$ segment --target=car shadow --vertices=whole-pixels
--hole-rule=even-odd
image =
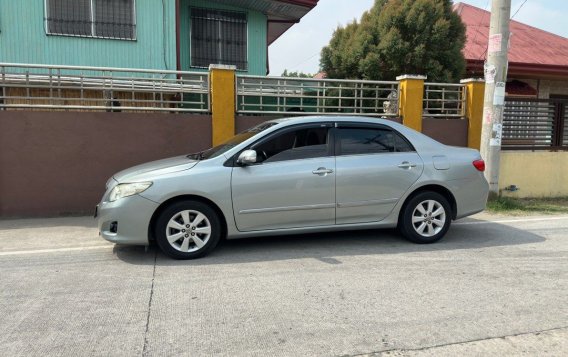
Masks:
[[[341,264],[341,256],[411,253],[487,248],[545,242],[545,238],[530,232],[494,222],[474,219],[459,221],[453,224],[446,236],[440,241],[434,244],[421,245],[408,242],[393,229],[382,229],[294,235],[252,238],[223,241],[210,255],[200,259],[183,261],[171,259],[162,254],[157,247],[150,247],[151,254],[145,254],[145,247],[115,246],[114,251],[117,257],[127,263],[138,264],[156,264],[162,266],[174,266],[178,265],[199,266],[222,264],[233,264],[313,258],[329,264]]]
[[[4,217],[0,218],[0,231],[5,230],[24,230],[38,228],[44,229],[47,228],[58,228],[67,227],[90,228],[97,229],[97,224],[93,216],[75,215],[67,215],[69,216],[45,217],[36,218],[20,217],[22,218]]]

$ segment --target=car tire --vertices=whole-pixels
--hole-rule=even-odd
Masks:
[[[188,201],[174,203],[161,212],[156,222],[155,231],[156,242],[164,254],[175,259],[195,259],[204,256],[213,250],[218,243],[221,237],[222,227],[221,222],[216,212],[207,204],[197,201]]]
[[[402,235],[409,241],[420,244],[427,244],[439,241],[447,232],[450,226],[452,214],[450,205],[445,197],[435,192],[428,191],[421,192],[412,197],[405,205],[400,215],[398,227]]]

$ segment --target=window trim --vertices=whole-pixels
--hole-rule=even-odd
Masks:
[[[192,9],[213,10],[223,11],[244,13],[246,16],[246,52],[245,50],[246,58],[245,60],[246,64],[246,69],[242,69],[236,68],[236,72],[248,72],[249,70],[249,23],[249,13],[246,11],[242,11],[228,10],[213,8],[194,6],[189,5],[188,15],[189,17],[188,21],[189,27],[189,67],[197,69],[209,69],[209,67],[197,66],[192,65],[192,45],[191,47],[192,39],[192,20],[191,22],[192,14]]]
[[[335,144],[333,130],[333,122],[327,122],[323,123],[310,123],[296,124],[279,129],[260,138],[254,142],[241,149],[225,162],[224,166],[237,167],[244,167],[236,163],[239,156],[243,151],[251,149],[256,146],[260,145],[272,139],[278,135],[284,134],[290,131],[307,128],[321,128],[323,127],[328,128],[327,139],[328,137],[328,151],[326,156],[320,156],[312,158],[305,158],[290,160],[283,160],[265,163],[261,162],[246,166],[266,165],[275,164],[282,162],[289,161],[308,160],[335,156]]]
[[[396,154],[407,153],[416,153],[416,149],[412,143],[402,134],[397,130],[387,125],[370,123],[344,122],[337,122],[333,131],[334,132],[334,155],[337,157],[361,156],[374,155]],[[396,134],[403,140],[407,143],[412,150],[408,151],[381,152],[371,153],[348,154],[342,155],[341,153],[340,140],[335,140],[339,136],[339,132],[342,128],[345,129],[378,129],[389,130]]]
[[[94,0],[89,0],[91,12],[90,11],[91,29],[91,35],[81,35],[69,34],[55,33],[49,32],[48,17],[48,0],[44,0],[44,28],[46,36],[55,36],[72,37],[85,38],[104,39],[126,41],[137,41],[137,0],[132,0],[133,4],[132,14],[133,18],[133,23],[134,29],[133,34],[133,38],[125,38],[113,37],[99,36],[95,35],[94,6]]]

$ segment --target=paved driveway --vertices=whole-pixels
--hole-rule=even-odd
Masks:
[[[228,241],[207,258],[193,261],[172,261],[153,249],[111,245],[99,238],[91,218],[67,218],[0,221],[0,350],[4,356],[33,355],[84,355],[125,356],[192,355],[334,356],[366,354],[381,355],[434,355],[493,354],[568,355],[568,216],[530,217],[499,217],[480,215],[454,224],[445,240],[433,245],[415,245],[402,240],[392,231],[369,231]]]

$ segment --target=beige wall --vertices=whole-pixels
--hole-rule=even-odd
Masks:
[[[499,186],[504,196],[517,197],[555,197],[568,196],[568,152],[539,152],[517,151],[502,151],[501,158]],[[513,192],[505,191],[504,188],[511,185],[516,185],[520,190]]]
[[[552,95],[568,95],[568,81],[541,80],[539,90],[539,98],[548,98]]]

